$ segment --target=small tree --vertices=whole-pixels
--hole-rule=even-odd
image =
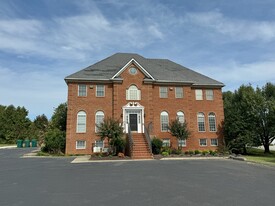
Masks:
[[[107,117],[109,118],[105,118],[98,126],[97,124],[97,131],[98,129],[97,135],[100,136],[101,140],[104,140],[106,137],[108,140],[108,144],[112,147],[109,149],[114,150],[112,149],[116,150],[113,152],[116,153],[120,150],[122,139],[123,132],[123,128],[121,125],[120,121],[113,118]]]
[[[45,136],[45,145],[42,149],[42,151],[43,151],[55,154],[61,154],[65,152],[65,145],[66,143],[65,132],[60,130],[57,128],[53,128],[48,131]]]
[[[177,119],[174,120],[170,123],[168,128],[170,133],[174,136],[179,140],[183,140],[187,139],[190,135],[191,134],[187,127],[187,123],[186,122],[182,123]]]

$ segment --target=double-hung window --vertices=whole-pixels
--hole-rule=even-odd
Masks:
[[[216,118],[214,113],[209,113],[208,117],[209,125],[209,129],[211,132],[215,132],[216,130]]]
[[[161,121],[161,130],[162,132],[166,132],[168,131],[169,117],[167,112],[163,111],[162,113],[161,111],[161,117],[160,115]]]
[[[199,139],[199,142],[200,146],[207,146],[207,139],[205,138],[201,138],[203,139]]]
[[[163,139],[162,144],[163,147],[170,147],[170,139],[166,138],[167,139]]]
[[[202,89],[196,89],[195,92],[196,100],[203,100],[203,93]]]
[[[183,124],[185,120],[184,119],[184,113],[182,111],[178,111],[180,112],[177,112],[177,118],[180,123]]]
[[[214,100],[214,95],[213,90],[206,90],[206,100]]]
[[[131,85],[126,91],[126,100],[140,100],[141,98],[141,93],[139,89],[134,85]]]
[[[211,139],[211,146],[218,146],[218,139],[216,137],[215,139]]]
[[[202,132],[205,131],[205,119],[204,114],[200,112],[200,113],[197,114],[198,127],[198,131]]]
[[[159,88],[160,94],[160,98],[168,98],[168,88],[166,87],[161,87]]]
[[[86,141],[82,140],[77,140],[76,143],[76,149],[86,149]]]
[[[183,88],[181,87],[175,87],[175,97],[178,98],[183,98]]]
[[[105,86],[103,85],[96,85],[96,96],[99,97],[104,97],[105,95]]]
[[[86,113],[84,111],[80,111],[79,113],[78,111],[77,118],[77,130],[76,128],[77,133],[85,133],[86,131]]]
[[[186,140],[185,139],[183,140],[178,140],[178,146],[181,147],[185,147],[186,145]]]
[[[84,84],[79,84],[78,87],[78,96],[87,96],[87,86]]]
[[[95,128],[95,132],[98,132],[98,125],[99,127],[102,122],[103,122],[104,118],[104,112],[102,111],[97,111],[95,117],[95,121],[96,125]]]

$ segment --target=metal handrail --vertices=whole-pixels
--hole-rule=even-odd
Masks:
[[[150,151],[151,155],[152,153],[152,148],[150,136],[149,132],[150,130],[150,126],[152,123],[151,121],[148,125],[148,130],[145,125],[144,128],[144,129],[146,140],[148,144]]]
[[[130,123],[128,126],[128,135],[129,147],[129,151],[130,155],[129,153],[130,157],[132,154],[134,143],[132,136],[131,128],[130,127]]]

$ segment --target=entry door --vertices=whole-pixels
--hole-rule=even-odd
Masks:
[[[137,118],[137,114],[129,114],[130,125],[131,131],[138,131],[138,125]]]

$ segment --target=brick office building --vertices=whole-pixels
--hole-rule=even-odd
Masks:
[[[140,157],[149,155],[150,150],[141,152],[142,148],[142,141],[146,146],[146,138],[144,133],[148,131],[151,138],[155,136],[162,139],[164,144],[176,148],[181,145],[184,150],[215,150],[222,144],[222,138],[218,134],[218,129],[224,117],[223,107],[222,92],[223,83],[217,81],[182,66],[167,59],[151,59],[145,58],[137,54],[123,53],[117,53],[65,78],[68,88],[68,112],[67,119],[66,154],[90,154],[96,149],[104,150],[104,144],[96,134],[96,124],[100,123],[104,117],[113,117],[122,121],[126,135],[131,129],[131,132],[134,142],[134,152],[133,156]],[[170,121],[177,118],[181,121],[186,121],[191,132],[191,136],[185,141],[179,141],[167,131],[167,127]]]

